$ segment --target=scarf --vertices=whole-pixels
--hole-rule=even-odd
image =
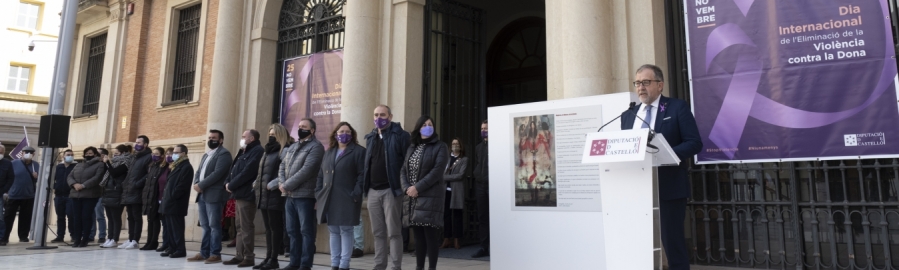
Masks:
[[[188,161],[188,157],[186,155],[182,157],[181,157],[170,165],[170,171],[174,171],[174,170],[177,166],[183,162]]]
[[[133,156],[129,153],[124,153],[118,156],[114,156],[111,162],[111,168],[115,168],[119,166],[124,165],[128,168],[130,168],[130,166],[133,162]],[[100,186],[105,186],[108,184],[110,176],[108,169],[103,178],[102,182],[101,180]]]

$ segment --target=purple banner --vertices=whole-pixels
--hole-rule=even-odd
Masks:
[[[705,147],[697,156],[697,163],[747,162],[888,157],[899,156],[899,109],[895,82],[897,74],[893,37],[887,0],[807,0],[785,1],[725,0],[685,0],[693,110]]]
[[[282,107],[281,124],[287,128],[293,138],[297,139],[297,128],[302,118],[312,118],[316,123],[315,137],[327,148],[330,141],[329,135],[340,121],[341,108],[342,80],[342,50],[336,50],[317,53],[284,61],[282,88]]]

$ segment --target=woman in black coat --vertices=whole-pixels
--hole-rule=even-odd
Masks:
[[[102,248],[111,248],[117,246],[122,227],[122,218],[123,207],[121,203],[124,179],[127,177],[129,167],[132,163],[131,146],[120,144],[113,151],[111,160],[108,155],[104,156],[104,162],[106,163],[107,173],[103,178],[101,185],[104,189],[104,193],[101,201],[107,214],[108,232],[107,242],[101,245]],[[118,247],[124,248],[127,242]]]
[[[142,209],[142,215],[147,216],[147,230],[148,234],[146,244],[139,250],[154,250],[158,248],[158,240],[162,227],[163,220],[158,210],[161,199],[160,187],[158,181],[161,176],[168,171],[168,164],[165,159],[165,149],[159,147],[155,147],[152,152],[147,176],[148,176],[141,193]]]
[[[170,172],[168,173],[162,199],[160,205],[159,211],[164,214],[167,229],[170,231],[164,241],[168,246],[168,250],[164,251],[160,256],[174,258],[181,258],[186,256],[185,240],[184,236],[185,232],[185,217],[188,213],[189,200],[191,192],[191,187],[194,174],[194,168],[190,163],[187,155],[188,149],[182,143],[173,148],[172,157],[173,162],[169,167]]]
[[[266,257],[257,267],[261,269],[279,269],[279,264],[277,258],[278,254],[283,251],[283,241],[285,233],[285,228],[284,216],[285,200],[278,188],[276,179],[281,161],[281,151],[291,145],[293,140],[290,136],[285,127],[279,124],[272,124],[268,133],[268,142],[264,148],[265,153],[260,161],[257,178],[254,184],[254,190],[256,194],[257,206],[262,215],[266,234]]]
[[[448,156],[446,144],[439,141],[438,135],[435,133],[433,120],[429,116],[425,115],[419,118],[411,134],[411,143],[407,151],[404,164],[400,174],[403,188],[407,196],[404,201],[403,212],[403,225],[412,229],[416,242],[416,257],[417,269],[424,269],[425,255],[429,261],[429,269],[436,269],[438,250],[442,236],[438,233],[443,225],[443,213],[446,188],[443,173],[447,165]]]
[[[66,181],[68,186],[72,188],[69,196],[72,204],[71,209],[71,230],[74,243],[71,247],[86,247],[93,221],[94,210],[101,195],[103,189],[100,185],[103,176],[106,172],[106,168],[99,158],[100,155],[97,149],[93,147],[87,147],[83,152],[84,162],[76,165],[68,176]]]
[[[340,122],[331,134],[329,148],[325,154],[317,179],[316,190],[316,216],[320,224],[327,224],[330,234],[331,266],[342,270],[349,269],[350,258],[352,254],[354,241],[353,229],[360,221],[365,155],[366,150],[358,144],[356,131],[348,122]]]

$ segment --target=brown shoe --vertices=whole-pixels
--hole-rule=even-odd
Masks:
[[[206,260],[206,258],[202,257],[202,255],[198,253],[196,255],[187,259],[187,261],[192,262],[197,262]]]
[[[222,263],[225,265],[237,265],[243,261],[243,260],[236,257],[233,258],[229,260]]]
[[[255,262],[255,260],[251,258],[246,258],[237,265],[237,267],[243,268],[244,267],[249,267],[254,266]]]
[[[439,248],[442,249],[447,248],[451,246],[451,243],[449,238],[444,238],[444,240],[442,244]]]
[[[222,261],[220,256],[213,255],[211,256],[205,260],[205,264],[210,264],[221,263]]]

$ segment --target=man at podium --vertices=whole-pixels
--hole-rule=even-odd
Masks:
[[[679,99],[669,98],[661,95],[664,87],[664,81],[663,74],[660,68],[654,65],[647,64],[637,68],[633,84],[641,102],[640,106],[635,106],[622,113],[621,130],[652,128],[656,133],[661,133],[681,161],[678,166],[666,166],[658,167],[658,178],[660,217],[660,226],[662,242],[668,261],[670,270],[689,269],[689,256],[686,245],[684,233],[684,223],[687,199],[690,195],[690,186],[687,173],[689,164],[686,160],[700,152],[702,147],[702,143],[694,117],[687,102]]]

